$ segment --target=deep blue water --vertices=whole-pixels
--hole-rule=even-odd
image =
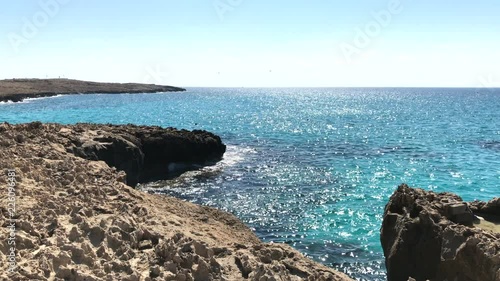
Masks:
[[[385,272],[379,234],[384,205],[396,187],[403,182],[430,190],[455,192],[467,200],[479,199],[487,200],[500,195],[500,90],[496,89],[221,89],[195,88],[182,93],[122,95],[89,95],[67,96],[32,100],[17,104],[0,104],[0,121],[15,123],[35,121],[70,123],[83,122],[159,125],[190,129],[205,129],[220,135],[228,146],[225,159],[216,166],[185,174],[179,179],[151,184],[143,188],[150,192],[161,192],[232,212],[253,229],[265,241],[286,242],[312,258],[339,269],[360,280],[385,280]]]

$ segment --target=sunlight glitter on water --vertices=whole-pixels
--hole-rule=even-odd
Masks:
[[[500,92],[461,89],[208,89],[199,88],[180,93],[144,95],[80,95],[37,100],[27,103],[1,105],[0,120],[16,123],[35,120],[68,123],[82,122],[127,123],[167,126],[190,129],[205,129],[220,135],[228,147],[224,160],[216,165],[189,172],[174,180],[153,183],[144,188],[149,192],[163,193],[231,212],[253,229],[262,240],[288,243],[315,260],[339,269],[360,280],[385,280],[384,258],[379,240],[379,232],[384,206],[397,185],[403,182],[430,190],[455,192],[466,200],[480,199],[487,200],[498,195],[500,156]]]

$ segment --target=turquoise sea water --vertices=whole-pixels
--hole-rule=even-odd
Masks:
[[[82,95],[37,99],[18,104],[0,103],[0,121],[15,123],[35,121],[70,123],[85,122],[158,125],[190,129],[205,129],[220,135],[229,148],[224,160],[216,166],[188,173],[175,180],[154,183],[144,187],[145,191],[166,193],[191,201],[223,209],[239,217],[265,241],[285,242],[318,261],[341,270],[360,280],[386,280],[379,234],[384,205],[396,187],[403,182],[430,190],[455,192],[467,200],[479,199],[487,200],[500,195],[500,89],[242,89],[194,88],[182,93],[122,95]]]

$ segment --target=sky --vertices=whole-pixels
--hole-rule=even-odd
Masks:
[[[143,1],[115,0],[0,0],[0,79],[17,78],[55,78],[60,77],[103,82],[133,82],[163,84],[186,87],[500,87],[500,1],[496,0],[301,0],[147,0]]]

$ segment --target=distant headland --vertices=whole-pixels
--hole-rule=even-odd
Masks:
[[[68,79],[9,79],[5,80],[0,80],[0,101],[5,101],[20,102],[27,98],[48,97],[64,94],[90,94],[97,93],[106,94],[129,93],[149,93],[166,92],[185,91],[185,89],[177,87],[151,84],[127,83],[104,83],[84,81]]]

